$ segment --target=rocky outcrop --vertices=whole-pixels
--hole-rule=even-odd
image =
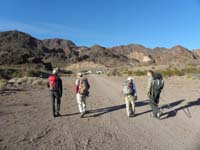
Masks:
[[[200,49],[195,49],[197,50],[193,50],[192,52],[196,58],[200,58]]]
[[[94,62],[100,64],[102,64],[108,67],[115,66],[119,66],[128,65],[129,61],[125,56],[118,54],[115,53],[109,49],[102,47],[98,45],[95,45],[89,48],[83,48],[79,49],[78,61],[89,61]]]
[[[185,48],[179,45],[178,45],[176,46],[175,46],[170,49],[169,50],[168,52],[174,56],[184,57],[194,59],[196,58],[194,54],[192,52]]]
[[[135,59],[139,61],[141,63],[154,63],[154,61],[150,55],[147,55],[142,52],[132,51],[134,52],[131,52],[128,56],[129,59]]]

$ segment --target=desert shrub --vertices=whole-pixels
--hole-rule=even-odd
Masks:
[[[133,75],[134,74],[133,71],[128,71],[127,74],[129,76]]]
[[[129,71],[128,68],[124,68],[123,70],[124,72],[128,72]]]
[[[191,74],[189,73],[195,74],[199,74],[200,73],[200,69],[199,68],[191,67],[187,67],[181,70],[183,71],[182,72],[187,73]]]
[[[61,70],[61,73],[66,74],[73,74],[73,71],[69,70]]]
[[[17,70],[10,75],[12,79],[13,78],[16,78],[23,77],[24,72],[20,71],[21,70]]]
[[[0,79],[9,79],[9,77],[5,70],[2,70],[1,68],[0,73]]]
[[[181,69],[174,66],[171,66],[167,68],[162,70],[156,70],[152,67],[155,71],[155,72],[159,72],[160,73],[165,77],[178,76],[182,76],[190,74],[200,74],[200,68],[191,66],[187,66],[187,67]],[[127,69],[128,68],[122,69],[124,68],[118,69],[120,68],[116,69],[116,68],[112,70],[107,73],[108,76],[119,76],[123,75],[130,76],[144,76],[146,75],[146,71],[144,70],[137,70],[135,71]]]
[[[121,76],[122,75],[119,70],[115,68],[115,69],[112,70],[107,73],[107,76]]]
[[[39,71],[35,70],[28,70],[23,74],[28,77],[32,77],[39,76]]]
[[[8,80],[2,79],[0,79],[0,89],[1,89],[6,85],[7,81]]]
[[[165,70],[157,71],[160,72],[163,76],[167,77],[176,76],[182,76],[186,74],[182,71],[175,68],[176,69],[169,69],[169,68]]]
[[[16,65],[4,66],[0,66],[0,78],[7,79],[7,80],[13,78],[20,78],[24,76],[31,77],[38,77],[47,78],[49,75],[48,71],[43,71],[43,69],[36,68],[31,66],[32,65],[28,65],[24,64],[25,65]]]
[[[172,74],[179,76],[184,76],[186,74],[181,70],[179,70],[175,68],[173,71],[175,72]]]
[[[145,76],[146,75],[146,71],[136,70],[138,71],[135,71],[134,70],[133,75],[138,76]]]

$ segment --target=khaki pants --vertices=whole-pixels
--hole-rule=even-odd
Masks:
[[[86,101],[85,103],[86,99],[86,96],[82,95],[79,94],[79,93],[75,96],[77,97],[77,101],[79,110],[80,113],[84,113],[86,110]]]
[[[134,113],[135,113],[135,97],[131,95],[127,95],[129,96],[125,96],[125,102],[126,106],[127,116],[129,116]]]

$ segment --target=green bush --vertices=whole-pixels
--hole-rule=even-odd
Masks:
[[[11,78],[16,78],[23,77],[23,72],[19,70],[14,71],[11,75],[10,74]]]
[[[195,74],[199,74],[200,73],[200,69],[199,68],[191,67],[187,67],[183,69],[182,68],[182,72],[188,73],[191,74],[189,73]]]
[[[160,72],[163,76],[167,77],[176,76],[182,76],[186,74],[181,70],[175,69],[177,68],[171,69],[169,68],[165,70],[157,71]]]
[[[122,75],[119,70],[115,68],[115,69],[112,70],[107,73],[107,76],[121,76]]]
[[[134,70],[133,75],[138,76],[145,76],[146,75],[146,71],[136,70],[138,71],[135,71]]]
[[[0,79],[0,90],[2,90],[5,86],[7,84],[7,80],[3,79]]]

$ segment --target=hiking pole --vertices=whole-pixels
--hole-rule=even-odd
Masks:
[[[183,110],[186,115],[188,118],[192,118],[191,114],[188,108],[186,108],[187,109],[187,112],[186,112],[186,110],[183,108]],[[188,112],[188,113],[187,113]]]
[[[160,98],[162,101],[166,103],[166,104],[162,105],[161,108],[164,107],[166,105],[167,105],[169,109],[170,109],[174,108],[169,104],[162,98]],[[176,109],[172,111],[176,112],[174,113],[177,113]],[[163,108],[163,109],[164,109],[165,108]]]
[[[188,106],[188,103],[186,103],[182,108],[184,112],[188,118],[192,118],[190,111],[189,111],[189,108],[187,107]],[[185,109],[187,109],[185,110]],[[186,111],[186,110],[188,110]]]
[[[192,115],[191,114],[188,107],[186,107],[187,105],[184,106],[186,107],[186,110],[185,109],[183,106],[182,109],[188,118],[192,118]],[[168,106],[169,109],[172,109],[173,107],[170,104],[166,104]],[[177,110],[176,109],[175,110],[172,110],[177,113]],[[161,98],[160,98],[161,100],[167,102]],[[163,105],[164,106],[164,105]],[[187,110],[187,111],[186,111]]]

